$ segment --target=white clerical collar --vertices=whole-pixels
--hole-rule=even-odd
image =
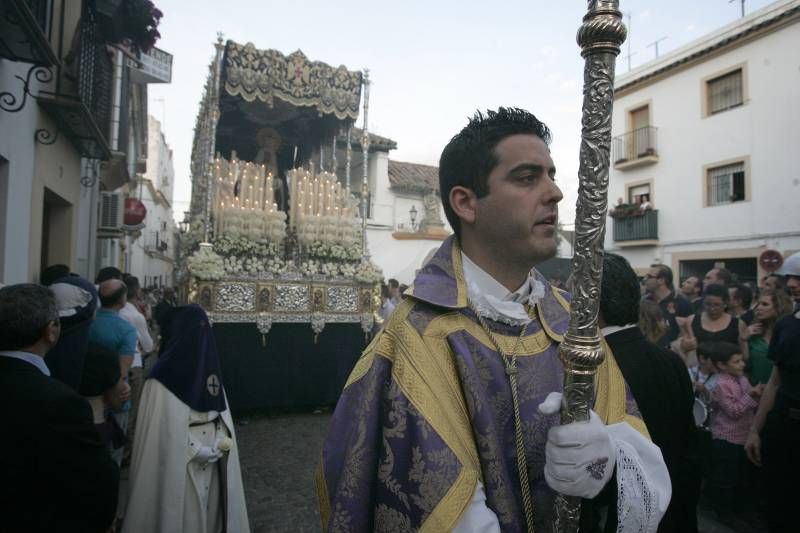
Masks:
[[[627,324],[623,326],[619,326],[615,325],[608,326],[601,329],[601,335],[604,337],[617,332],[633,328],[638,326],[638,324],[633,323],[631,324]]]
[[[461,254],[464,276],[469,298],[476,310],[481,316],[512,325],[520,325],[530,323],[530,317],[525,309],[524,303],[534,307],[540,298],[544,296],[544,284],[533,277],[533,269],[529,274],[528,279],[514,292],[510,291],[475,263],[462,251]]]
[[[50,376],[50,372],[42,357],[29,352],[19,351],[15,351],[0,351],[0,356],[3,356],[17,359],[25,361],[37,367],[44,375]]]

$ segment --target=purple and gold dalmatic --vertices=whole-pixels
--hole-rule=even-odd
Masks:
[[[456,525],[470,501],[479,481],[484,484],[488,507],[497,515],[503,532],[526,531],[515,450],[512,396],[503,361],[468,304],[458,242],[451,236],[417,275],[413,288],[357,362],[335,410],[323,449],[317,484],[322,525],[325,531],[448,531]],[[536,409],[549,393],[562,391],[563,370],[556,351],[569,322],[569,294],[555,288],[537,272],[537,278],[546,286],[545,296],[537,303],[517,351],[519,400],[537,531],[546,531],[550,527],[554,493],[544,480],[545,444],[549,428],[560,423],[558,415],[544,416]],[[606,423],[626,421],[646,434],[639,412],[611,356],[598,373],[596,410]],[[520,327],[487,321],[503,351],[510,355],[520,337]]]

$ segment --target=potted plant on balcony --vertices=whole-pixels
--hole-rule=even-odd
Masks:
[[[134,51],[147,52],[154,46],[160,35],[157,29],[163,14],[154,4],[151,0],[102,0],[97,3],[98,22],[106,42],[124,44],[131,47]]]
[[[615,219],[621,219],[630,217],[634,216],[638,216],[642,214],[639,204],[634,204],[620,203],[615,206],[609,211],[609,216]]]

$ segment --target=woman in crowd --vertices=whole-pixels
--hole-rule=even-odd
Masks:
[[[640,304],[639,321],[639,327],[648,341],[657,344],[667,330],[667,326],[658,304],[651,300],[642,300]]]
[[[140,407],[140,428],[136,431],[130,474],[130,494],[122,533],[152,532],[159,533],[184,531],[196,533],[249,532],[249,528],[234,428],[221,379],[220,366],[211,324],[202,308],[196,305],[174,308],[168,336],[163,339],[164,347],[143,388]]]
[[[748,336],[748,342],[750,357],[748,361],[747,369],[751,384],[767,383],[771,374],[773,365],[767,356],[769,345],[776,322],[791,312],[792,308],[792,301],[784,291],[777,291],[770,289],[764,289],[761,293],[755,313],[755,321],[747,328]]]
[[[741,354],[746,362],[749,357],[749,352],[747,344],[747,332],[745,323],[725,311],[729,301],[729,294],[727,289],[720,285],[711,285],[705,288],[703,298],[703,311],[687,317],[686,323],[689,327],[684,327],[684,334],[680,341],[680,347],[683,352],[689,352],[696,349],[698,344],[708,342],[726,342],[739,345]]]

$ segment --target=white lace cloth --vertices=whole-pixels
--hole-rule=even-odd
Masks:
[[[616,448],[617,458],[616,464],[618,533],[645,533],[656,532],[660,521],[666,511],[671,498],[671,481],[660,450],[657,446],[644,437],[626,422],[606,426]]]
[[[671,499],[671,482],[659,448],[640,434],[626,422],[606,426],[616,449],[617,457],[616,464],[618,533],[655,533]],[[456,533],[478,532],[483,533],[500,533],[501,529],[496,514],[488,508],[483,484],[479,480],[472,499],[458,523],[452,531]]]

